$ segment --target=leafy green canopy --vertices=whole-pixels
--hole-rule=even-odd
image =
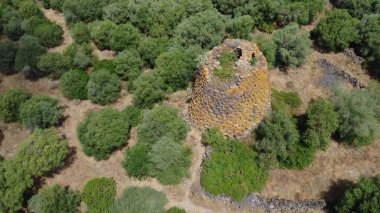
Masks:
[[[204,136],[204,142],[210,145],[213,149],[210,159],[204,159],[201,183],[205,188],[207,192],[217,195],[222,194],[228,195],[234,200],[239,201],[246,195],[252,192],[261,191],[265,184],[266,183],[268,174],[264,169],[260,168],[256,160],[256,153],[249,147],[244,145],[240,141],[226,140],[217,129],[209,129]]]
[[[60,79],[60,83],[61,91],[64,96],[69,99],[80,99],[84,100],[87,99],[87,85],[89,78],[88,74],[84,71],[75,69],[70,71],[63,74]]]
[[[10,90],[9,90],[4,93],[0,94],[0,119],[5,122],[14,122],[20,120],[20,108],[21,104],[25,102],[31,98],[31,93],[27,91],[20,89],[12,89]]]
[[[89,80],[87,85],[88,93],[88,99],[95,103],[99,104],[104,105],[116,102],[120,95],[121,86],[118,77],[115,75],[106,70],[99,70],[101,71],[91,72]]]
[[[16,45],[11,42],[7,41],[5,42],[1,42],[0,45],[0,73],[5,74],[10,74],[14,72],[14,68],[16,55],[17,53],[17,49]]]
[[[99,213],[106,212],[113,203],[116,195],[116,185],[115,181],[111,178],[95,178],[87,182],[81,195],[83,202],[88,206],[89,212],[95,213]]]
[[[85,120],[78,125],[77,131],[78,137],[83,147],[84,153],[89,156],[93,156],[97,160],[103,160],[108,158],[114,150],[127,143],[130,127],[130,122],[125,118],[121,112],[108,108],[107,108],[87,114]]]

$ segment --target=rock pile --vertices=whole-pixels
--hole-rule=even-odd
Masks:
[[[344,55],[350,59],[353,63],[360,64],[364,62],[365,60],[365,59],[359,56],[357,56],[353,50],[354,49],[348,49],[350,48],[346,49],[345,49],[343,53]]]

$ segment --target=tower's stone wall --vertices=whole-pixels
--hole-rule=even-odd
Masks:
[[[269,77],[266,59],[263,54],[258,48],[256,44],[247,41],[236,39],[227,39],[223,44],[208,52],[208,60],[207,64],[203,65],[197,74],[193,88],[193,97],[191,102],[190,113],[192,123],[197,129],[204,130],[211,127],[218,127],[226,136],[238,138],[246,135],[262,120],[270,109],[270,90]],[[214,69],[220,67],[219,58],[224,50],[234,51],[241,55],[239,59],[235,63],[237,71],[233,79],[225,81],[214,75]],[[256,65],[251,65],[252,56],[256,57],[257,61]]]

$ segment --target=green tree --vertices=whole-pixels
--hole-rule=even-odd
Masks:
[[[93,58],[92,52],[93,50],[90,44],[83,44],[81,45],[73,43],[66,48],[63,54],[63,55],[69,59],[72,68],[78,68],[84,70],[86,69],[92,64]]]
[[[181,45],[185,46],[194,45],[198,45],[205,49],[209,49],[221,43],[225,36],[225,17],[218,12],[214,10],[208,10],[203,12],[198,13],[184,20],[179,24],[175,30],[176,39]]]
[[[87,99],[87,85],[89,78],[88,74],[84,71],[75,69],[70,71],[63,74],[60,79],[60,85],[61,91],[64,96],[69,99],[80,99],[84,100]]]
[[[166,185],[169,184],[177,184],[181,182],[184,177],[188,174],[188,169],[191,162],[189,158],[191,153],[190,149],[182,148],[180,144],[179,144],[171,138],[167,137],[163,137],[153,145],[148,155],[151,164],[149,174],[158,179],[162,183]]]
[[[158,56],[162,53],[167,51],[172,43],[172,41],[166,37],[154,38],[150,37],[146,37],[142,39],[141,40],[139,44],[138,50],[144,62],[145,66],[152,68],[155,66],[155,61]]]
[[[121,87],[119,80],[116,75],[110,73],[109,71],[105,70],[99,70],[101,71],[94,72],[90,74],[90,77],[87,85],[88,91],[88,98],[93,102],[98,104],[105,105],[110,103],[114,103],[120,97],[120,93]]]
[[[17,47],[11,42],[7,41],[5,42],[1,42],[0,45],[0,73],[5,74],[11,74],[14,70],[15,59],[16,57],[17,51]]]
[[[40,45],[37,38],[31,36],[25,35],[20,40],[19,45],[19,49],[16,56],[15,61],[15,69],[18,71],[22,72],[25,76],[29,78],[33,78],[38,77],[38,72],[37,65],[39,56],[43,55],[46,51],[44,47]]]
[[[5,8],[3,12],[2,17],[3,26],[2,26],[4,34],[9,38],[14,41],[17,41],[24,33],[24,32],[21,26],[22,19],[20,17],[17,11],[13,8],[8,6],[8,7]]]
[[[123,24],[111,29],[109,36],[109,45],[112,50],[120,52],[125,50],[132,49],[136,49],[142,36],[139,31],[139,30],[134,27],[133,25],[129,24]]]
[[[28,20],[25,23],[24,29],[26,33],[38,39],[40,44],[48,48],[58,46],[62,44],[63,40],[63,29],[57,24],[45,18],[44,18],[33,17]]]
[[[125,119],[121,112],[108,108],[106,108],[101,110],[87,114],[85,120],[78,125],[77,131],[78,137],[83,147],[84,153],[89,156],[93,156],[97,160],[103,160],[108,158],[114,150],[127,143],[130,127],[129,121]]]
[[[273,68],[275,66],[276,60],[276,54],[277,46],[273,39],[269,38],[264,35],[260,34],[260,35],[254,38],[254,42],[256,42],[259,48],[263,53],[265,56],[268,63],[269,68]]]
[[[86,22],[86,23],[101,19],[103,14],[103,7],[107,5],[111,0],[65,0],[62,6],[66,21],[70,23],[72,23],[80,21]]]
[[[39,57],[37,65],[39,72],[38,76],[40,76],[40,77],[49,75],[54,79],[58,79],[62,74],[68,70],[70,66],[70,62],[68,58],[59,53],[45,53]]]
[[[133,89],[133,83],[140,75],[143,71],[143,62],[138,52],[134,50],[128,50],[120,53],[114,58],[113,63],[115,67],[113,70],[114,73],[118,75],[121,79],[126,80],[128,80],[128,89],[134,90]]]
[[[25,102],[31,98],[31,93],[27,91],[20,89],[10,89],[4,93],[0,94],[0,119],[6,123],[10,122],[14,122],[20,120],[20,108],[21,104]]]
[[[351,15],[356,18],[362,18],[364,15],[369,14],[379,14],[380,12],[380,2],[377,0],[340,0],[338,4],[339,9],[340,8],[347,9],[350,14]]]
[[[126,12],[129,8],[129,1],[118,1],[120,2],[115,2],[108,5],[103,8],[103,15],[105,19],[108,19],[113,22],[117,24],[124,24],[128,22],[130,14]]]
[[[358,32],[356,27],[358,23],[358,19],[352,18],[346,10],[336,9],[329,13],[326,17],[322,18],[315,28],[312,32],[312,35],[315,39],[316,44],[321,47],[327,50],[332,51],[340,51],[348,47],[353,42],[358,41]]]
[[[163,80],[161,78],[157,73],[158,72],[153,71],[153,72],[141,74],[134,82],[133,85],[134,90],[133,97],[133,102],[137,107],[144,108],[152,108],[154,104],[160,101],[164,98],[165,94],[165,92],[163,88],[164,86]]]
[[[141,187],[143,188],[135,187],[128,187],[123,193],[120,198],[117,199],[114,204],[109,210],[110,213],[118,213],[122,212],[135,213],[154,213],[165,212],[164,207],[168,201],[165,194],[162,192],[157,191],[149,187]]]
[[[276,55],[276,60],[278,65],[282,67],[294,67],[292,66],[298,67],[306,63],[309,55],[311,51],[310,46],[311,46],[311,42],[308,37],[308,35],[302,32],[297,24],[290,24],[284,28],[280,30],[275,31],[273,35],[273,40],[276,44],[277,48]]]
[[[111,47],[111,32],[115,32],[115,31],[118,27],[116,24],[108,20],[102,20],[104,21],[99,21],[93,22],[90,26],[90,33],[91,37],[94,41],[97,47],[102,50],[105,49],[110,49]]]
[[[79,44],[86,43],[90,42],[91,39],[90,30],[87,24],[83,22],[80,22],[73,24],[70,31],[72,35],[75,42]]]
[[[30,137],[24,141],[17,147],[16,154],[14,161],[16,164],[23,167],[23,169],[33,176],[39,176],[43,175],[52,170],[63,166],[64,160],[68,153],[68,141],[64,139],[60,138],[57,132],[54,128],[42,130],[37,128]]]
[[[59,100],[43,95],[33,97],[29,100],[21,104],[20,109],[20,116],[22,124],[27,128],[31,129],[40,128],[47,128],[51,126],[57,126],[60,122],[63,115],[64,110],[59,106]]]
[[[379,125],[378,126],[379,114],[378,108],[380,101],[380,99],[373,98],[372,94],[366,90],[354,90],[350,92],[341,88],[336,88],[334,94],[331,98],[331,102],[335,105],[335,109],[339,116],[339,126],[337,130],[340,138],[344,141],[354,146],[360,146],[369,144],[373,142],[376,138],[378,133]]]
[[[55,10],[62,11],[62,7],[64,2],[64,0],[43,0],[41,1],[43,5],[46,9],[50,9],[51,8]]]
[[[122,112],[123,114],[128,120],[132,127],[134,127],[138,125],[141,122],[142,118],[142,111],[138,107],[132,106],[127,106]]]
[[[138,141],[142,143],[147,143],[145,144],[151,145],[155,143],[159,140],[164,137],[172,138],[174,142],[179,143],[185,138],[188,131],[188,128],[186,124],[178,115],[176,110],[172,108],[163,105],[155,108],[151,110],[146,112],[144,115],[142,124],[138,128]]]
[[[99,213],[106,212],[109,208],[114,202],[116,194],[116,185],[115,181],[111,178],[95,178],[87,182],[81,195],[83,201],[88,207],[88,212],[97,213]]]
[[[21,0],[18,8],[18,12],[19,16],[23,19],[27,19],[33,17],[40,17],[40,18],[44,17],[44,16],[38,5],[32,0],[23,0],[22,2]]]
[[[380,175],[372,177],[361,177],[359,181],[346,191],[343,196],[335,207],[335,210],[339,213],[354,212],[369,213],[380,212]]]
[[[38,194],[33,196],[28,202],[28,205],[31,210],[36,213],[57,212],[75,213],[79,212],[79,207],[81,200],[79,193],[63,187],[59,185],[53,185],[53,186],[42,189]]]
[[[326,149],[330,143],[331,136],[335,131],[338,128],[339,124],[338,114],[334,111],[334,107],[327,101],[319,99],[308,107],[306,115],[307,115],[306,130],[305,134],[303,136],[303,141],[310,146],[318,148]]]
[[[149,149],[147,145],[143,143],[137,143],[137,144],[131,147],[126,149],[125,154],[125,158],[122,164],[128,175],[128,176],[133,177],[138,179],[142,179],[148,176],[149,174],[149,160],[148,155]]]
[[[255,24],[254,21],[251,16],[247,15],[243,16],[236,17],[233,19],[228,20],[226,28],[227,32],[236,38],[247,39],[249,39],[250,35]]]

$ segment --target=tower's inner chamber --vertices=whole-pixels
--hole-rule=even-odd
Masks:
[[[258,48],[256,44],[247,41],[236,39],[228,39],[222,44],[214,48],[207,54],[208,60],[207,64],[204,64],[196,75],[195,82],[193,88],[193,96],[191,104],[190,113],[191,119],[194,126],[202,131],[208,128],[214,127],[218,127],[226,136],[238,138],[244,136],[257,126],[270,109],[270,90],[269,77],[266,59],[263,54]],[[219,77],[214,74],[216,70],[221,69],[220,59],[222,54],[227,51],[236,53],[237,59],[234,65],[235,75],[231,78],[226,80]]]

